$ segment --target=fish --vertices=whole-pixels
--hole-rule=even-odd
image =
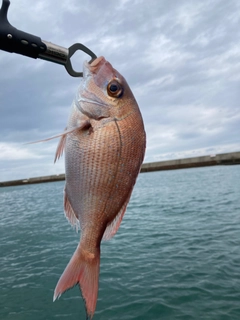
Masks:
[[[87,319],[92,319],[95,311],[97,302],[100,264],[100,245],[102,240],[107,240],[114,236],[120,225],[125,212],[144,158],[146,143],[146,137],[143,120],[136,100],[124,77],[116,70],[112,66],[102,55],[90,63],[85,62],[83,66],[83,78],[73,102],[67,126],[59,142],[55,157],[55,162],[64,152],[65,161],[64,211],[68,220],[76,229],[80,229],[80,242],[57,284],[54,293],[54,301],[58,298],[67,290],[78,284],[81,290],[85,305]]]

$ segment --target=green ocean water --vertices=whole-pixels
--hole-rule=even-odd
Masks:
[[[128,320],[179,319],[240,320],[240,165],[157,172],[140,174],[124,219],[116,236],[101,246],[101,266],[98,302],[94,320]],[[61,274],[78,244],[79,236],[72,228],[65,218],[63,212],[62,198],[64,182],[52,183],[17,187],[0,188],[0,320],[85,319],[84,306],[78,286],[70,290],[53,303],[52,299],[55,286]]]

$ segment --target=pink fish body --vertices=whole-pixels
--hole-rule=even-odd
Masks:
[[[99,57],[90,64],[84,63],[84,76],[78,92],[72,106],[71,114],[67,125],[66,132],[61,139],[56,154],[57,159],[65,149],[66,183],[64,193],[64,205],[65,213],[71,224],[77,227],[80,222],[81,234],[80,243],[60,279],[55,289],[54,300],[65,291],[75,285],[79,283],[85,303],[88,320],[92,319],[96,306],[98,291],[98,286],[100,259],[100,244],[102,239],[110,239],[118,230],[129,200],[144,157],[146,140],[143,122],[137,103],[125,79],[103,57]]]

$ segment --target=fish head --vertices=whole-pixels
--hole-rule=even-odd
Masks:
[[[100,120],[104,118],[116,119],[120,119],[125,116],[136,106],[138,108],[137,104],[132,92],[123,76],[116,70],[112,66],[103,56],[96,58],[91,64],[85,61],[83,68],[83,77],[76,99],[76,104],[79,110],[82,113],[91,119]]]

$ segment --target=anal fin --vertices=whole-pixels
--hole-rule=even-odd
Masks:
[[[64,192],[64,209],[66,217],[72,226],[76,228],[76,230],[77,232],[79,228],[80,230],[79,222],[73,209],[71,205],[67,196],[66,189],[65,187]]]

